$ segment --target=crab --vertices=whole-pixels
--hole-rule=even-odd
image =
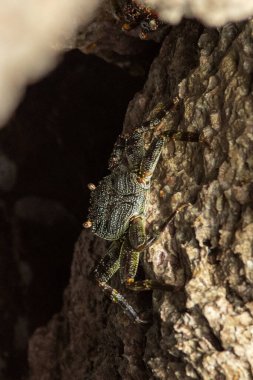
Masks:
[[[142,4],[137,1],[133,0],[111,0],[113,11],[115,17],[122,22],[122,30],[129,31],[133,29],[137,29],[139,33],[139,37],[142,39],[147,39],[150,34],[158,29],[158,28],[164,24],[159,20],[157,13],[151,8]]]
[[[130,135],[120,135],[115,144],[109,163],[110,174],[104,177],[99,183],[97,187],[93,184],[87,185],[91,191],[90,206],[88,220],[82,225],[86,228],[91,228],[92,232],[101,238],[111,241],[108,251],[95,268],[91,274],[105,294],[114,302],[120,305],[125,313],[137,323],[146,323],[122,295],[108,284],[112,276],[119,270],[121,282],[129,289],[136,291],[150,290],[163,287],[158,281],[146,279],[141,281],[135,280],[141,254],[159,237],[159,233],[153,231],[150,235],[146,231],[146,222],[148,201],[152,177],[162,151],[166,139],[195,142],[199,141],[198,133],[188,132],[181,132],[174,130],[167,130],[154,137],[146,149],[145,144],[145,136],[146,132],[156,128],[164,119],[168,112],[175,108],[179,101],[174,100],[168,109],[160,111],[155,118],[143,124]],[[184,205],[180,206],[163,224],[163,229],[167,224]]]

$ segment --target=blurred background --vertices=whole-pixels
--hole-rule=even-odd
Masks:
[[[27,345],[29,337],[37,327],[46,324],[55,312],[61,309],[63,291],[67,284],[70,272],[73,248],[87,214],[89,193],[87,187],[88,182],[97,182],[107,171],[107,161],[117,136],[121,131],[125,113],[128,103],[136,91],[142,87],[144,77],[131,77],[128,73],[93,56],[86,56],[77,50],[73,50],[64,55],[55,69],[39,82],[28,87],[23,99],[9,121],[0,131],[0,221],[1,225],[0,240],[0,373],[0,379],[23,379],[27,370]]]

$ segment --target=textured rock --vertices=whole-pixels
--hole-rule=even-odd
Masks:
[[[161,127],[165,129],[177,126],[179,130],[198,131],[201,137],[202,143],[167,142],[155,172],[148,214],[148,222],[158,225],[180,204],[189,202],[189,206],[179,212],[157,241],[143,257],[143,266],[147,277],[175,286],[175,292],[154,291],[151,300],[151,294],[133,294],[126,292],[129,301],[143,313],[150,313],[154,320],[145,328],[132,324],[117,306],[108,302],[86,277],[94,263],[94,259],[104,253],[105,243],[83,231],[76,246],[69,287],[66,292],[62,312],[51,321],[48,326],[38,329],[30,342],[29,357],[31,372],[30,379],[93,379],[204,379],[252,379],[253,321],[252,264],[253,242],[252,180],[253,110],[252,83],[253,61],[253,21],[239,24],[229,24],[219,30],[205,29],[196,22],[186,21],[171,30],[163,42],[160,53],[152,66],[143,91],[137,94],[129,106],[124,125],[124,131],[131,131],[143,121],[148,119],[158,103],[166,104],[172,97],[179,96],[181,100],[180,111],[168,116]],[[118,281],[116,277],[113,282],[118,289]]]
[[[79,28],[76,39],[73,39],[72,47],[77,48],[86,54],[95,54],[101,57],[108,62],[111,62],[123,68],[128,70],[135,76],[142,75],[146,68],[150,66],[150,51],[156,51],[156,45],[149,42],[151,41],[141,41],[139,37],[138,30],[133,30],[126,33],[122,29],[122,21],[119,20],[114,16],[112,2],[111,0],[105,0],[100,7],[96,15],[89,24]],[[161,41],[168,26],[164,26],[162,29],[152,34],[151,39],[157,42]]]

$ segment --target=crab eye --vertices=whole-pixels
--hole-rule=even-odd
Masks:
[[[92,222],[89,220],[87,220],[87,221],[83,223],[83,227],[87,229],[92,227]]]
[[[95,184],[92,183],[88,183],[87,188],[88,186],[88,189],[92,191],[96,189],[96,188]]]

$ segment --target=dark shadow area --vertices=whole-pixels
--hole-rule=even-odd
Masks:
[[[28,338],[38,326],[44,325],[61,308],[63,291],[67,284],[70,272],[73,248],[87,214],[89,194],[87,182],[97,182],[107,172],[107,161],[117,135],[121,132],[123,120],[128,103],[137,91],[142,88],[145,78],[131,77],[128,73],[93,56],[86,56],[77,51],[73,51],[66,54],[56,69],[38,83],[29,87],[23,100],[9,123],[0,133],[0,222],[1,226],[0,245],[0,378],[11,380],[24,378],[27,367],[26,353]]]

